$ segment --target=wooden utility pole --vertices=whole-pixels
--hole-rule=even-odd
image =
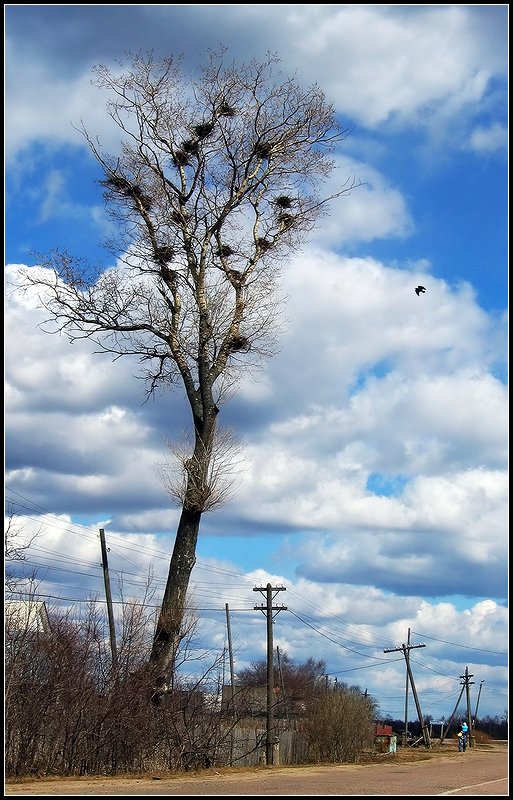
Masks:
[[[407,745],[408,729],[408,705],[409,683],[409,676],[407,668],[406,671],[406,675],[405,698],[405,721],[403,739],[403,746],[406,747]],[[410,628],[408,628],[407,647],[411,646],[410,645]]]
[[[448,722],[444,733],[441,737],[440,742],[440,747],[448,734],[451,725],[454,718],[462,696],[464,689],[464,685],[462,688],[454,709],[450,717]]]
[[[230,692],[229,713],[235,720],[236,714],[234,703],[235,688],[234,687],[234,667],[232,646],[230,620],[229,613],[229,606],[227,602],[225,605],[227,629],[228,648],[230,671]],[[229,762],[231,767],[233,764],[234,736],[233,724],[230,730],[230,758]]]
[[[484,680],[481,680],[479,688],[478,694],[475,711],[474,714],[474,728],[476,724],[478,717],[478,711],[480,698],[482,687]]]
[[[277,645],[276,650],[278,663],[278,667],[280,684],[280,688],[282,693],[282,697],[284,697],[285,690],[284,683],[282,667],[279,647]]]
[[[277,613],[282,610],[287,610],[286,606],[273,606],[272,603],[274,598],[278,592],[287,590],[283,587],[272,587],[269,582],[265,587],[255,587],[252,591],[258,591],[266,594],[266,605],[254,606],[255,610],[261,610],[266,617],[267,621],[267,713],[266,736],[266,762],[268,766],[274,764],[273,747],[274,743],[273,730],[273,709],[274,701],[273,686],[274,682],[273,677],[273,634],[272,630],[273,620],[273,610]]]
[[[230,675],[231,696],[230,699],[230,707],[233,705],[235,692],[234,687],[234,667],[232,647],[231,633],[229,611],[229,606],[226,602],[225,607],[227,628],[228,648],[229,655]]]
[[[114,672],[117,668],[117,661],[118,661],[114,622],[111,591],[108,566],[106,542],[104,529],[99,529],[101,545],[102,561],[107,607],[110,635],[110,639],[112,658],[112,668]]]
[[[400,648],[386,649],[382,652],[386,652],[384,653],[402,651],[404,656],[408,675],[412,690],[417,710],[417,714],[422,731],[425,747],[430,748],[431,744],[428,730],[422,715],[421,709],[414,682],[409,659],[409,650],[427,646],[425,644],[411,645],[406,646],[404,642]]]
[[[468,731],[469,747],[474,747],[474,737],[472,723],[472,719],[470,701],[470,685],[474,685],[474,682],[469,680],[474,675],[469,675],[468,670],[468,666],[465,669],[465,675],[460,676],[461,680],[463,678],[466,695],[466,711]]]

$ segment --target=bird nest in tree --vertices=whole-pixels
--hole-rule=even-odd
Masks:
[[[114,191],[137,200],[145,210],[149,210],[152,206],[152,201],[150,197],[145,194],[139,185],[130,183],[127,179],[121,176],[111,175],[106,180],[99,182],[104,186]]]
[[[258,248],[263,252],[267,251],[272,248],[273,244],[270,240],[265,238],[259,237],[256,241]]]
[[[228,275],[231,282],[236,285],[240,285],[242,281],[243,277],[243,273],[237,270],[231,269],[232,270],[228,270]]]
[[[282,209],[290,209],[293,204],[293,200],[290,196],[284,195],[279,195],[274,200],[275,205]]]
[[[169,268],[164,264],[160,264],[160,275],[169,287],[169,283],[174,284],[175,283],[177,275],[176,271]]]
[[[123,177],[115,175],[111,175],[105,180],[100,182],[103,186],[125,193],[132,193],[132,186],[128,180]]]
[[[200,140],[205,138],[211,133],[214,128],[214,124],[209,122],[203,122],[198,124],[197,124],[192,127],[193,132],[195,133]]]
[[[181,146],[181,151],[183,151],[190,154],[194,154],[198,153],[199,146],[197,139],[188,139],[183,142]]]
[[[181,225],[188,219],[189,215],[187,211],[184,208],[180,210],[174,210],[171,215],[171,218],[176,224]]]
[[[236,115],[236,109],[231,106],[227,101],[222,101],[217,109],[217,113],[219,116],[232,117]]]
[[[269,158],[272,152],[272,144],[268,142],[260,142],[255,145],[255,153],[258,158],[267,159]]]
[[[289,228],[293,225],[294,219],[293,215],[283,213],[279,215],[278,219],[281,225],[285,228]]]
[[[233,255],[234,251],[229,245],[222,245],[218,248],[217,253],[217,255],[221,257],[228,257],[232,255]]]
[[[149,196],[144,194],[140,186],[134,184],[131,188],[131,192],[129,192],[142,206],[146,210],[150,210],[153,204],[152,200]]]
[[[174,256],[174,249],[170,246],[165,246],[165,245],[156,248],[154,252],[155,259],[157,263],[162,264],[168,263],[173,260]]]
[[[176,166],[185,166],[190,164],[190,153],[182,149],[176,150],[174,155],[173,160]]]
[[[250,342],[248,338],[241,335],[237,335],[232,338],[230,345],[230,349],[233,351],[237,351],[248,352],[251,346]]]

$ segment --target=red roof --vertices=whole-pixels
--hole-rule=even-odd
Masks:
[[[384,725],[376,724],[376,736],[391,736],[393,735],[393,731],[392,726],[388,725]]]

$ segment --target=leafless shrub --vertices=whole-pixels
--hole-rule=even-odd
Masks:
[[[18,607],[12,604],[6,610],[6,637],[5,768],[7,776],[137,773],[151,769],[185,769],[202,767],[223,761],[227,731],[220,723],[220,667],[222,656],[198,653],[194,646],[196,616],[190,611],[185,614],[182,645],[179,651],[178,667],[186,667],[191,658],[203,665],[195,682],[177,679],[171,691],[164,695],[158,705],[151,702],[154,675],[147,663],[147,651],[155,622],[156,609],[152,604],[152,584],[150,575],[143,601],[123,598],[118,627],[118,667],[113,671],[104,607],[91,600],[83,614],[74,608],[64,611],[50,610],[48,626],[37,623],[41,601],[35,596],[24,604],[26,613],[21,615]]]
[[[372,747],[373,735],[374,706],[371,699],[359,692],[343,689],[337,689],[322,693],[314,703],[309,704],[307,715],[306,729],[308,742],[309,761],[313,763],[322,762],[355,762]]]

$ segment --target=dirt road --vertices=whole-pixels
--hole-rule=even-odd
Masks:
[[[345,796],[508,796],[508,753],[507,742],[493,746],[478,746],[463,753],[454,750],[438,752],[420,751],[391,755],[380,763],[360,766],[347,765],[293,767],[273,767],[212,769],[185,776],[168,775],[164,773],[137,777],[115,778],[44,779],[21,783],[6,783],[4,796],[97,796],[102,795],[139,796],[306,796],[326,795]]]

